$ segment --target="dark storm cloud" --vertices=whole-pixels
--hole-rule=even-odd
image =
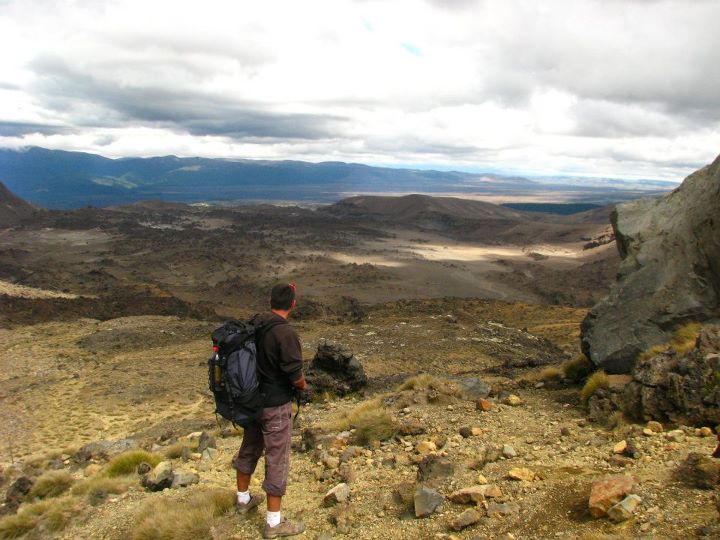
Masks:
[[[318,139],[335,136],[344,118],[330,115],[272,112],[263,110],[262,105],[234,100],[225,96],[208,94],[181,88],[160,88],[149,86],[124,86],[72,69],[61,59],[45,57],[34,61],[32,66],[39,79],[36,95],[48,108],[73,114],[77,119],[77,124],[89,127],[128,127],[136,124],[166,127],[196,135],[224,136],[237,139],[254,138],[293,139]]]
[[[38,134],[49,135],[72,132],[73,130],[67,127],[63,126],[47,124],[27,122],[20,122],[4,121],[0,120],[0,136],[15,137],[31,134]]]

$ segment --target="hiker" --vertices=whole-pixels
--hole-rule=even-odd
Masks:
[[[241,515],[258,506],[265,499],[262,494],[250,494],[249,489],[251,477],[261,456],[265,451],[265,477],[262,487],[267,495],[267,516],[262,538],[274,538],[290,536],[302,533],[306,528],[302,522],[281,519],[281,503],[287,487],[292,424],[292,400],[296,391],[304,391],[307,387],[303,371],[302,349],[297,333],[287,322],[287,318],[296,305],[296,286],[291,284],[277,284],[271,291],[270,303],[271,311],[258,316],[257,321],[260,325],[256,335],[257,351],[257,374],[263,399],[263,408],[260,420],[249,425],[244,431],[242,443],[232,463],[237,472],[237,507]]]

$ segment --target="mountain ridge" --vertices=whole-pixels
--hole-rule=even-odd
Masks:
[[[55,209],[69,209],[87,206],[112,206],[153,199],[187,203],[202,202],[234,202],[291,201],[321,203],[332,203],[356,193],[413,193],[499,196],[503,197],[540,195],[543,199],[606,204],[659,193],[664,190],[569,185],[541,183],[521,176],[507,176],[491,173],[474,173],[381,167],[336,161],[316,163],[288,160],[280,161],[168,156],[143,158],[131,157],[113,159],[94,154],[31,147],[22,151],[0,148],[0,176],[14,193],[32,203]]]

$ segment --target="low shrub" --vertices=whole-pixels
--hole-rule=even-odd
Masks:
[[[192,441],[178,442],[167,447],[162,450],[163,455],[168,459],[176,459],[181,457],[185,448],[189,449],[192,452],[196,452],[200,440],[196,439]]]
[[[153,467],[162,461],[162,456],[142,450],[131,450],[118,455],[109,462],[104,471],[105,475],[111,478],[134,473],[138,465],[143,462],[149,463]]]
[[[96,477],[77,483],[72,487],[71,491],[72,495],[85,496],[88,501],[94,505],[103,500],[110,494],[120,494],[125,492],[135,482],[131,480],[122,478],[112,478],[97,476]]]
[[[580,354],[573,359],[567,362],[562,366],[562,370],[565,377],[577,383],[583,380],[591,374],[594,367],[592,363],[584,354]]]
[[[39,477],[30,490],[29,495],[32,498],[40,498],[42,499],[56,497],[66,492],[73,484],[75,480],[71,474],[63,470],[51,471],[45,473]]]
[[[590,397],[600,389],[609,387],[609,380],[607,375],[603,370],[593,373],[587,380],[580,393],[583,404],[587,405]]]
[[[321,425],[322,428],[337,431],[355,430],[354,437],[359,444],[365,445],[377,441],[385,440],[396,434],[397,430],[390,414],[383,405],[381,399],[377,398],[365,402],[329,421]]]
[[[150,501],[143,506],[138,514],[136,524],[132,536],[132,540],[155,540],[159,539],[184,540],[195,540],[199,538],[208,538],[210,529],[213,525],[214,518],[222,515],[234,508],[236,499],[235,491],[227,489],[216,488],[199,490],[184,501],[169,500],[165,498],[159,498]]]
[[[552,366],[548,366],[541,370],[539,377],[543,381],[556,381],[562,378],[563,374],[560,368]]]
[[[46,537],[45,532],[57,532],[63,530],[74,515],[80,512],[81,508],[78,504],[78,499],[74,497],[64,497],[56,499],[41,501],[21,506],[16,514],[0,519],[0,540],[18,538],[32,531],[37,531],[37,537]]]

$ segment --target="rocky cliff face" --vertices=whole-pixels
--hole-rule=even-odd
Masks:
[[[617,281],[608,296],[594,307],[582,323],[581,335],[582,349],[595,365],[611,373],[630,373],[639,353],[655,345],[669,341],[675,327],[690,320],[704,321],[720,318],[720,155],[714,162],[687,177],[679,188],[659,198],[639,200],[619,205],[613,213],[612,222],[622,260]]]

